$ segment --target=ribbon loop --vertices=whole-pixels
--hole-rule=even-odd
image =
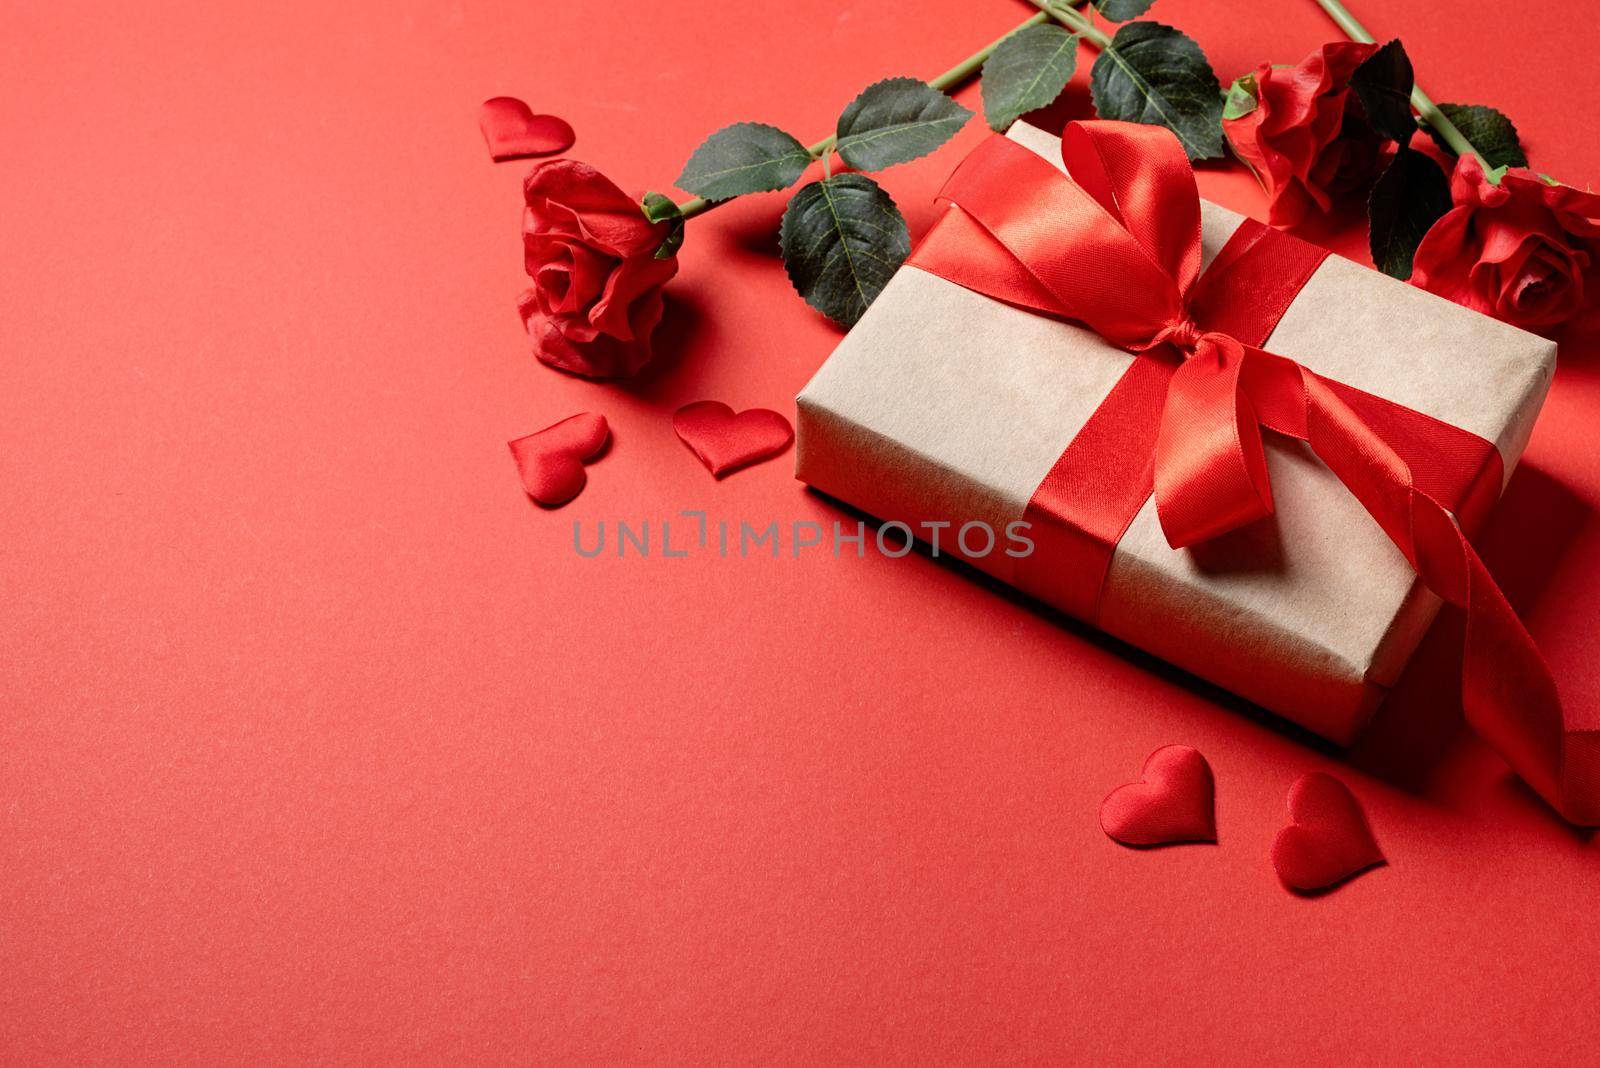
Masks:
[[[1081,322],[1120,347],[1132,350],[1143,347],[1169,322],[1183,317],[1185,291],[1168,271],[1122,223],[1120,218],[1037,155],[1005,138],[995,136],[982,144],[949,177],[939,196],[953,203],[1025,270],[1036,285],[1032,294],[1012,292],[1010,302]],[[1038,292],[1048,294],[1048,306],[1039,308]]]
[[[1175,157],[1167,148],[1173,136],[1162,127],[1110,122],[1074,122],[1064,130],[1061,143],[1062,161],[1075,182],[1105,210],[1172,282],[1180,295],[1186,297],[1200,272],[1201,230],[1198,190],[1191,165],[1181,151]]]

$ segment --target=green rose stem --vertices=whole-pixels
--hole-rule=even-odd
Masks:
[[[935,89],[943,91],[963,82],[977,72],[994,49],[1015,32],[1047,22],[1055,12],[1050,8],[1032,17],[988,44],[927,83]],[[686,219],[698,215],[726,201],[711,201],[698,196],[679,205],[680,217]],[[819,159],[832,150],[836,141],[836,136],[830,136],[807,148],[813,160]]]
[[[1497,181],[1498,169],[1491,166],[1482,154],[1440,110],[1420,87],[1414,85],[1411,94],[1411,101],[1421,118],[1433,128],[1458,155],[1471,154],[1477,158],[1491,181]],[[1351,40],[1362,43],[1376,43],[1372,35],[1339,0],[1315,0],[1319,5]]]
[[[1112,44],[1112,38],[1094,26],[1090,19],[1072,8],[1052,0],[1030,0],[1045,13],[1061,23],[1074,32],[1080,34],[1097,48],[1104,50]]]

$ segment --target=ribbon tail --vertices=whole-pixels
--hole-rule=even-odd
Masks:
[[[1600,825],[1600,734],[1592,725],[1576,723],[1563,708],[1552,674],[1537,646],[1449,511],[1436,499],[1416,486],[1409,468],[1397,452],[1317,375],[1301,368],[1305,407],[1304,437],[1324,463],[1340,478],[1412,563],[1424,584],[1447,602],[1465,610],[1468,625],[1463,662],[1463,706],[1468,723],[1538,795],[1567,820],[1580,825]]]

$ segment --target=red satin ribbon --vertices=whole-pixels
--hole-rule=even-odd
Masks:
[[[907,262],[1019,308],[1078,322],[1138,356],[1037,489],[1027,508],[1042,564],[1021,580],[1031,591],[1093,623],[1114,547],[1152,491],[1163,530],[1174,549],[1196,544],[1271,514],[1272,502],[1261,430],[1305,440],[1369,512],[1437,596],[1467,611],[1462,697],[1467,720],[1547,802],[1574,824],[1600,824],[1600,713],[1563,709],[1548,666],[1453,517],[1471,527],[1500,491],[1500,459],[1492,444],[1468,432],[1329,379],[1260,347],[1326,253],[1252,222],[1242,226],[1203,275],[1200,270],[1200,211],[1194,175],[1174,136],[1159,127],[1096,121],[1069,124],[1061,150],[1071,180],[1028,150],[1000,136],[983,143],[953,174],[941,194],[962,210],[949,212]]]

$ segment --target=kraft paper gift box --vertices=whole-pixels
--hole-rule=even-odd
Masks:
[[[939,549],[963,557],[950,535],[965,522],[983,522],[1000,534],[1021,518],[1036,487],[1129,365],[1130,355],[1084,328],[1020,310],[910,266],[902,268],[798,396],[797,478],[884,521],[952,523]],[[1149,499],[1115,548],[1102,592],[1099,628],[1340,743],[1351,740],[1395,681],[1441,605],[1378,525],[1303,443],[1268,433],[1268,466],[1276,505],[1273,517],[1193,550],[1169,548]],[[1554,371],[1555,345],[1334,255],[1327,257],[1262,346],[1322,374],[1472,432],[1496,445],[1508,477],[1528,440]],[[1209,263],[1243,220],[1235,212],[1202,201],[1203,262]],[[1019,123],[1008,136],[1061,168],[1058,138]],[[998,550],[965,559],[1000,580],[1015,585],[1017,559]]]

